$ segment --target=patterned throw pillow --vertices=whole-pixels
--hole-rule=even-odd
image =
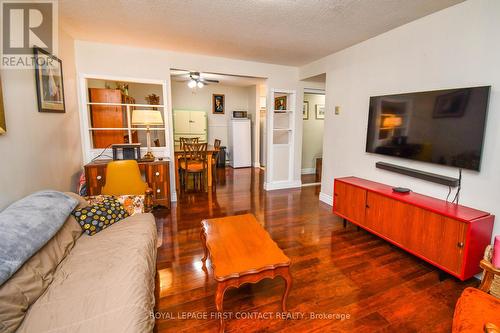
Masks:
[[[74,210],[72,214],[80,225],[85,233],[88,235],[93,235],[113,224],[129,216],[121,203],[115,198],[111,196],[100,196],[99,201],[95,201],[89,206],[79,209]]]
[[[136,214],[139,214],[144,212],[144,204],[145,196],[143,195],[121,195],[116,197],[118,201],[122,204],[129,215],[132,216]]]

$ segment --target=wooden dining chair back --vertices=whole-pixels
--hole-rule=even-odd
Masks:
[[[207,172],[208,168],[207,163],[207,143],[184,143],[183,148],[183,152],[181,160],[180,167],[182,169],[184,178],[184,189],[187,189],[188,183],[188,179],[189,175],[193,175],[195,190],[198,184],[199,188],[204,190],[208,187],[207,180]]]
[[[180,137],[179,140],[180,144],[180,148],[183,149],[185,144],[190,144],[199,143],[199,137],[187,138],[189,137]]]
[[[217,168],[218,158],[220,153],[221,141],[220,139],[215,139],[214,142],[214,149],[215,151],[212,156],[212,176],[213,182],[212,180],[213,185],[213,189],[215,189],[217,181]]]

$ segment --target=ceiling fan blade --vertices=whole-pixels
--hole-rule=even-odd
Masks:
[[[189,79],[190,77],[190,75],[188,74],[173,74],[175,75],[171,75],[171,77],[178,78],[184,78]]]
[[[200,78],[201,81],[206,82],[215,83],[219,83],[219,80],[211,79]]]

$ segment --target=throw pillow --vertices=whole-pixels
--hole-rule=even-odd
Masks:
[[[129,216],[121,203],[115,198],[111,196],[101,196],[100,200],[101,201],[83,208],[74,210],[72,214],[80,225],[84,232],[88,235],[93,235],[113,224]]]
[[[129,215],[132,216],[136,214],[139,214],[144,212],[144,204],[145,196],[143,195],[121,195],[116,197],[118,201],[122,204]]]

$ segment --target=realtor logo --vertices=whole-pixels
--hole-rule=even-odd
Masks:
[[[57,3],[51,0],[41,1],[1,0],[2,34],[2,67],[20,67],[27,68],[33,60],[33,47],[36,46],[52,54],[55,54],[57,25],[56,23],[57,7]]]

